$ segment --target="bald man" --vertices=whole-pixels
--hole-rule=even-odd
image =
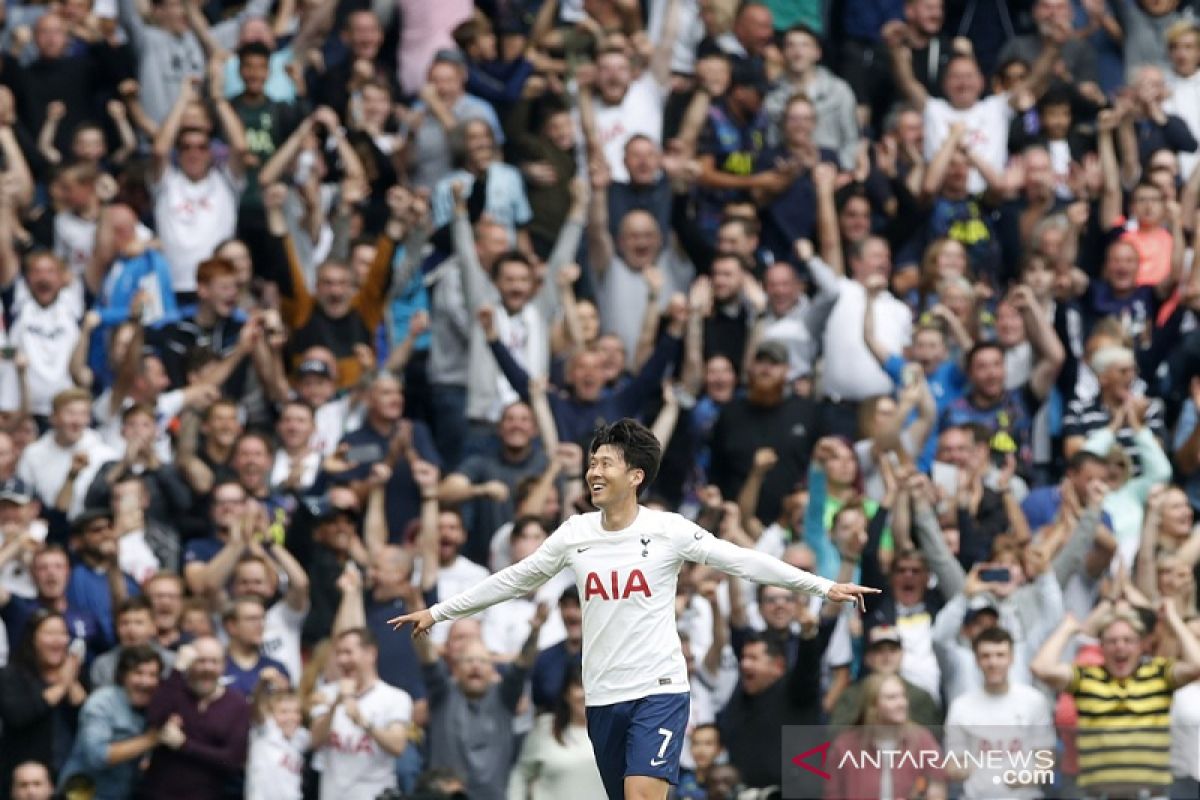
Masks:
[[[154,752],[145,780],[148,797],[169,797],[175,800],[220,800],[226,783],[239,777],[246,756],[250,719],[250,707],[246,697],[235,689],[225,689],[221,681],[225,665],[225,649],[215,637],[201,637],[180,649],[175,671],[160,685],[146,713],[147,727],[161,729],[162,743]]]

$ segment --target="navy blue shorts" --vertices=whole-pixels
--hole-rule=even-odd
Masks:
[[[624,800],[624,777],[629,776],[649,776],[663,779],[672,784],[677,784],[684,737],[690,710],[690,693],[655,695],[614,704],[587,708],[588,732],[601,776],[610,800]]]

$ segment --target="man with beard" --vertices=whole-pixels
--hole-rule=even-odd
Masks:
[[[788,358],[786,346],[780,341],[767,341],[758,345],[748,371],[747,395],[732,399],[723,409],[712,434],[712,479],[726,497],[736,497],[752,468],[756,449],[771,447],[777,453],[778,461],[764,479],[756,512],[758,519],[768,521],[778,519],[782,500],[806,476],[812,443],[820,437],[816,408],[810,399],[787,394]]]
[[[107,649],[117,643],[113,610],[129,596],[137,595],[140,591],[135,581],[120,569],[118,546],[111,512],[103,508],[85,510],[72,522],[72,540],[76,558],[67,587],[67,600],[70,606],[90,612],[100,623]]]
[[[97,797],[130,797],[139,773],[138,762],[159,744],[159,732],[153,729],[147,730],[143,715],[160,683],[162,663],[160,654],[146,643],[121,648],[116,663],[116,684],[102,687],[93,692],[81,709],[77,734],[71,755],[63,768],[61,777],[66,784],[73,775],[82,775],[94,783]]]
[[[223,687],[221,679],[225,664],[225,649],[215,637],[200,637],[180,654],[176,671],[161,684],[150,703],[146,713],[147,726],[159,730],[159,746],[155,749],[143,782],[144,796],[182,800],[216,800],[223,797],[226,784],[239,773],[246,759],[251,707],[241,692]]]
[[[274,446],[265,435],[251,431],[242,434],[234,446],[230,463],[233,473],[251,498],[263,504],[272,522],[276,521],[279,512],[287,513],[291,505],[285,497],[275,492],[270,482],[271,472],[274,461]]]

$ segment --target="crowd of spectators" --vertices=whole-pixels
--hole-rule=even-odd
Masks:
[[[582,475],[593,428],[629,415],[650,424],[665,453],[644,504],[686,514],[722,537],[826,577],[883,588],[862,614],[690,565],[679,578],[675,605],[693,684],[679,799],[762,797],[784,782],[780,737],[785,724],[854,725],[833,742],[837,753],[883,742],[955,750],[985,747],[990,725],[1021,731],[1006,747],[1054,749],[1054,786],[1003,786],[1015,796],[1196,797],[1200,791],[1200,527],[1200,54],[1200,4],[1190,0],[271,0],[9,0],[0,16],[0,799],[93,798],[601,798],[579,675],[583,598],[572,575],[415,642],[385,621],[452,595],[532,553],[568,515],[590,509]],[[831,797],[993,797],[999,774],[907,769],[843,772],[819,789]]]

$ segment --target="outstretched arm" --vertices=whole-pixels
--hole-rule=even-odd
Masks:
[[[850,584],[840,584],[798,569],[781,560],[756,550],[739,546],[727,541],[713,537],[700,529],[696,529],[703,535],[695,540],[696,546],[688,556],[700,563],[717,568],[731,575],[767,585],[776,586],[825,598],[836,602],[855,601],[861,606],[866,595],[877,594],[881,590]]]
[[[470,616],[499,603],[528,594],[542,585],[561,570],[565,563],[566,552],[560,540],[552,536],[532,554],[523,560],[498,572],[471,588],[437,604],[430,609],[415,612],[390,619],[388,623],[398,630],[406,624],[414,623],[413,637],[426,633],[434,623]]]

